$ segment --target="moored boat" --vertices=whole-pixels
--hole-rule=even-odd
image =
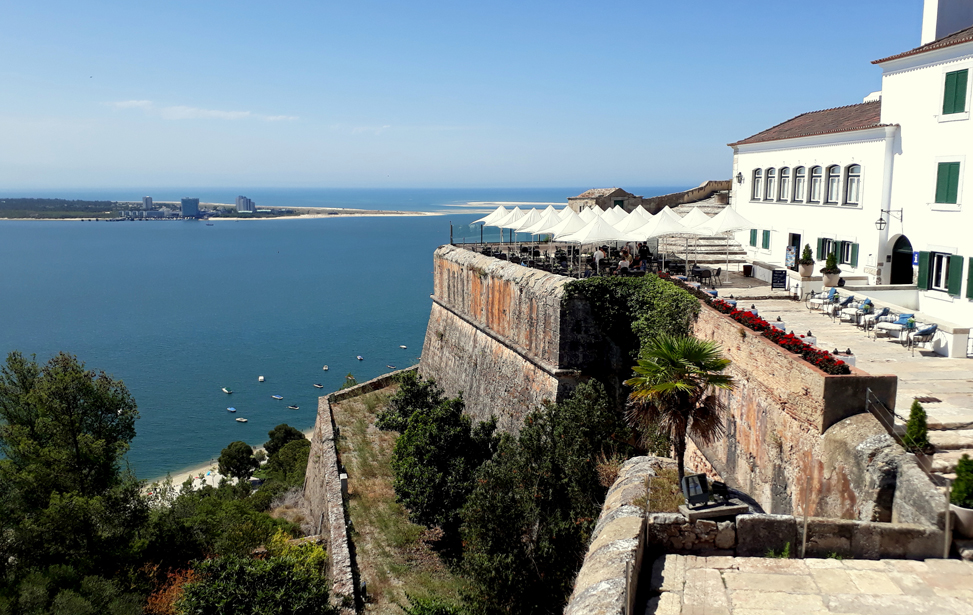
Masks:
[[[235,413],[236,411],[237,410],[233,407],[230,407],[226,408],[226,410],[231,413]]]
[[[235,420],[238,422],[242,423],[246,423],[248,419],[244,418],[236,418]]]
[[[298,410],[299,408],[299,406],[295,405],[289,405],[288,408],[294,410]]]
[[[399,347],[402,349],[406,349],[408,347],[405,345],[400,345]]]
[[[358,355],[356,360],[363,361],[363,357],[360,355]]]
[[[258,376],[258,382],[264,382],[265,380],[264,376]]]
[[[271,397],[276,400],[282,400],[283,398],[283,396],[277,395],[272,395]]]
[[[324,365],[323,367],[323,371],[327,371],[329,370],[329,366],[328,365]]]
[[[224,387],[223,386],[222,391],[227,394],[232,394],[232,390],[230,390],[226,387]]]
[[[389,369],[395,369],[395,366],[393,365],[388,364],[387,367]]]
[[[316,388],[321,389],[325,388],[323,384],[315,383],[312,385]]]

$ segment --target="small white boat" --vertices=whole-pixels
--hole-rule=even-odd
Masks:
[[[236,411],[237,410],[233,407],[230,407],[226,408],[226,410],[231,413],[235,413]]]
[[[327,371],[329,370],[329,366],[328,365],[324,365],[323,367],[323,371]]]
[[[242,423],[246,423],[248,419],[244,418],[236,418],[235,420],[238,422]]]
[[[283,396],[277,395],[272,395],[271,397],[276,400],[282,400],[283,398]]]
[[[296,410],[299,410],[299,406],[295,405],[290,405],[289,404],[288,409]]]
[[[227,388],[228,387],[224,387],[223,386],[222,391],[227,394],[232,394],[232,391]]]
[[[387,367],[389,369],[395,369],[395,366],[393,365],[388,364]]]
[[[405,345],[400,345],[399,347],[402,349],[407,349],[407,346]]]
[[[358,355],[356,360],[363,361],[363,357],[360,355]]]
[[[325,388],[323,384],[315,383],[312,385],[316,388],[321,389]]]
[[[264,382],[265,380],[264,376],[258,376],[258,382]]]

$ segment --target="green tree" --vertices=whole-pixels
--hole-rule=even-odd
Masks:
[[[734,383],[731,377],[723,373],[731,362],[722,357],[719,344],[690,337],[677,337],[662,335],[649,340],[643,350],[637,366],[632,369],[637,375],[625,382],[632,388],[628,416],[629,424],[638,431],[647,432],[652,425],[670,436],[674,446],[680,483],[684,475],[684,461],[687,435],[707,445],[723,436],[724,430],[723,417],[726,407],[712,389],[732,390]]]
[[[459,525],[459,512],[472,488],[473,477],[478,467],[492,455],[496,442],[494,437],[495,421],[480,424],[474,429],[469,418],[462,413],[465,407],[462,397],[444,401],[432,408],[418,408],[408,421],[408,427],[396,442],[391,459],[396,497],[409,511],[410,518],[413,522],[428,526],[439,526],[448,534],[455,535]]]
[[[956,467],[956,478],[952,485],[950,496],[950,502],[955,505],[960,507],[973,509],[973,461],[968,454],[963,454]]]
[[[268,462],[266,468],[268,478],[278,481],[289,486],[297,486],[303,484],[307,466],[311,443],[305,438],[298,440],[292,440],[277,451]]]
[[[186,584],[182,597],[177,604],[179,612],[189,614],[212,615],[231,613],[237,615],[279,613],[298,615],[317,615],[333,613],[334,609],[328,603],[328,584],[323,576],[291,557],[281,556],[259,560],[235,556],[225,556],[199,562],[195,568],[198,579]]]
[[[906,431],[903,441],[907,449],[913,452],[917,451],[922,452],[926,451],[930,445],[928,438],[927,414],[922,406],[917,400],[913,400],[910,410],[910,414],[906,426]]]
[[[253,455],[253,448],[245,442],[240,441],[236,441],[229,444],[226,448],[222,449],[220,457],[218,459],[218,468],[220,473],[225,476],[235,477],[242,481],[248,480],[253,473],[259,466],[259,464]]]
[[[263,445],[269,457],[273,457],[277,452],[289,442],[297,440],[307,440],[302,432],[295,428],[286,424],[280,424],[268,432],[269,440]]]
[[[493,458],[482,465],[475,478],[473,489],[462,512],[464,545],[463,566],[470,583],[465,599],[468,610],[479,613],[562,613],[607,491],[600,483],[594,466],[598,452],[619,446],[619,440],[627,439],[626,427],[612,407],[600,383],[581,384],[567,401],[530,412],[518,437],[504,435]]]
[[[447,399],[441,389],[432,378],[428,380],[419,377],[415,371],[403,373],[397,377],[399,387],[396,393],[390,398],[386,408],[379,412],[376,421],[376,425],[379,429],[404,432],[408,425],[409,418],[417,411],[421,409],[430,409],[439,405]]]
[[[138,531],[148,518],[148,508],[139,491],[140,483],[119,466],[135,433],[134,423],[138,416],[136,404],[124,384],[101,372],[89,371],[73,356],[61,352],[42,366],[14,351],[0,370],[0,556],[0,577],[17,576],[30,568],[42,570],[54,565],[68,565],[84,575],[113,571],[133,559]]]

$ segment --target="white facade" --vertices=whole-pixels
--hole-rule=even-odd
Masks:
[[[787,262],[787,247],[799,240],[801,247],[809,243],[816,261],[815,274],[824,264],[824,253],[832,249],[843,258],[839,266],[848,285],[873,284],[876,293],[895,293],[899,303],[920,313],[926,319],[959,329],[973,326],[973,172],[973,120],[970,116],[973,89],[973,28],[972,0],[926,0],[923,38],[934,44],[874,62],[883,70],[880,101],[801,116],[734,145],[733,202],[737,211],[761,228],[738,233],[736,239],[747,249],[749,258],[783,268]],[[822,168],[820,198],[811,203],[811,169]],[[794,195],[795,169],[804,168],[804,194]],[[780,193],[782,171],[787,174],[790,191],[785,196]],[[953,356],[965,356],[966,348],[947,351]],[[839,170],[835,178],[829,182],[828,167]],[[774,194],[768,193],[768,176],[773,178]],[[815,280],[803,280],[804,287],[813,286]],[[858,126],[849,117],[863,119]]]

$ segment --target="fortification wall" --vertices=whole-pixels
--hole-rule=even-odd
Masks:
[[[599,338],[585,302],[564,299],[564,286],[570,279],[483,256],[454,246],[442,246],[434,253],[434,295],[419,370],[423,377],[435,379],[449,396],[463,393],[470,415],[481,421],[495,415],[502,430],[517,431],[526,413],[546,400],[557,401],[573,390],[584,367],[593,360],[592,345],[586,342]]]
[[[710,180],[695,188],[686,191],[642,199],[642,206],[654,215],[666,207],[675,207],[682,204],[696,202],[707,198],[716,192],[730,190],[732,186],[732,180]]]

